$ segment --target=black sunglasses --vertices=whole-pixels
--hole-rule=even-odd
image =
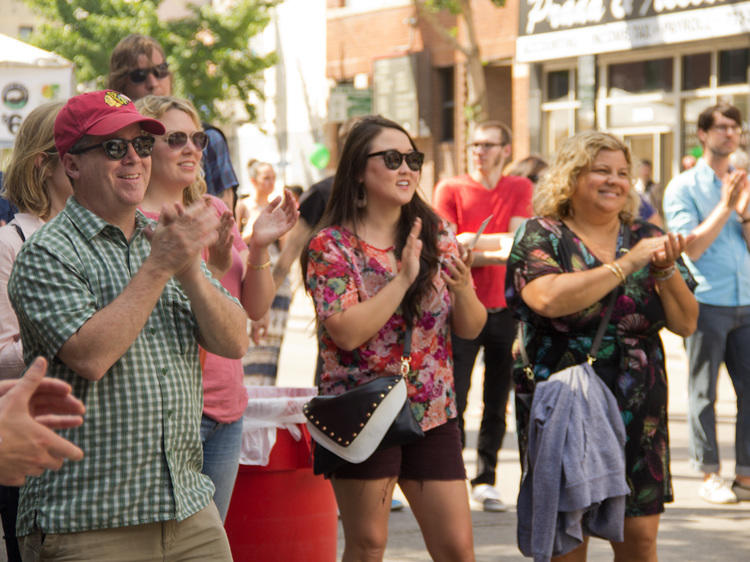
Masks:
[[[167,134],[165,138],[170,148],[175,149],[181,148],[185,146],[188,140],[188,134],[182,131],[178,131]],[[196,131],[189,136],[194,146],[200,150],[205,149],[208,143],[208,135],[202,131]]]
[[[129,77],[132,83],[140,83],[145,81],[150,73],[154,75],[158,79],[166,78],[169,74],[169,69],[168,64],[166,61],[149,68],[139,68],[129,72]]]
[[[367,158],[378,156],[382,156],[386,168],[393,170],[397,170],[405,159],[409,169],[413,171],[420,171],[424,161],[424,153],[418,151],[414,151],[407,153],[401,153],[394,149],[387,150],[369,154]]]
[[[85,147],[74,151],[70,151],[71,154],[81,154],[96,148],[102,147],[107,157],[112,160],[120,160],[124,158],[128,151],[128,144],[132,144],[137,155],[142,158],[149,157],[152,152],[155,140],[153,136],[142,135],[130,140],[117,138],[107,140],[101,143]]]

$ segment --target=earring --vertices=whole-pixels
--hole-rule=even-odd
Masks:
[[[365,208],[367,204],[367,201],[366,192],[364,188],[364,184],[360,182],[360,190],[359,188],[360,193],[359,196],[356,201],[357,208]]]

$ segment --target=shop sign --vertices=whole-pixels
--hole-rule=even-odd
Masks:
[[[70,96],[71,84],[71,68],[50,68],[40,69],[32,67],[11,67],[6,69],[0,69],[0,148],[12,147],[19,128],[24,119],[34,108],[43,103],[65,99]]]
[[[519,33],[516,46],[516,58],[520,63],[583,55],[626,50],[641,47],[729,36],[750,32],[750,2],[745,0],[520,0]]]
[[[372,88],[358,89],[350,84],[337,84],[331,91],[329,99],[329,112],[328,117],[330,121],[337,122],[343,122],[350,118],[363,115],[367,115],[372,113]]]

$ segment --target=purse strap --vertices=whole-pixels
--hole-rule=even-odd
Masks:
[[[404,377],[406,377],[410,370],[410,355],[412,335],[412,324],[407,324],[404,336],[404,345],[400,365],[400,374]]]
[[[587,362],[592,366],[600,347],[608,324],[612,314],[618,290],[616,288],[609,293],[609,297],[605,306],[604,313],[600,321],[590,350],[587,355]],[[523,363],[523,369],[528,378],[533,381],[534,375],[525,345],[523,334],[523,322],[519,320],[517,330],[517,338],[519,342],[519,350]],[[621,225],[621,231],[622,245],[617,252],[618,254],[627,252],[629,248],[630,230],[627,226]]]

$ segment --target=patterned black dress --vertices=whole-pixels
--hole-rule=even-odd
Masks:
[[[663,512],[665,503],[673,500],[670,470],[667,419],[667,383],[664,352],[659,331],[665,324],[665,313],[655,289],[655,283],[647,266],[627,277],[626,283],[618,287],[614,309],[593,368],[616,397],[626,429],[626,474],[631,493],[627,500],[626,516],[650,515]],[[536,382],[545,380],[553,373],[586,360],[608,297],[576,313],[553,319],[538,316],[521,300],[520,292],[526,284],[543,275],[582,271],[603,265],[562,221],[544,218],[534,218],[527,221],[517,232],[507,267],[506,298],[508,305],[523,323],[525,344],[534,372],[533,380],[524,373],[522,360],[517,352],[514,367],[518,437],[522,463],[525,457],[529,409]],[[649,223],[637,221],[631,225],[627,248],[623,247],[622,231],[617,243],[620,255],[643,238],[661,235],[661,230]],[[677,269],[692,290],[696,283],[681,260]]]

